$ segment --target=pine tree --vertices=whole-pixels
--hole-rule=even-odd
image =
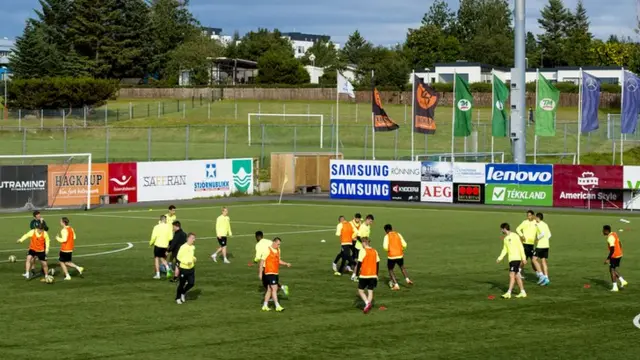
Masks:
[[[590,22],[583,4],[582,0],[579,0],[574,13],[570,15],[569,22],[567,28],[567,34],[568,40],[566,48],[566,58],[569,66],[574,66],[594,65],[592,63],[590,48],[593,36],[589,31]]]
[[[544,33],[538,37],[543,55],[543,67],[551,67],[567,65],[565,57],[565,48],[567,41],[566,30],[570,21],[570,14],[563,4],[562,0],[549,0],[548,4],[541,10],[541,17],[537,20]]]
[[[340,54],[340,61],[345,64],[349,65],[350,64],[358,66],[369,56],[373,48],[372,44],[362,37],[362,36],[358,30],[355,30],[349,37],[343,48],[341,49]]]
[[[435,0],[430,7],[428,11],[423,17],[422,21],[422,25],[432,25],[440,29],[445,35],[452,35],[455,27],[455,13],[450,9],[448,4],[443,0]]]
[[[460,23],[459,29],[464,35],[462,45],[464,59],[500,66],[510,66],[513,62],[513,31],[511,25],[511,11],[507,0],[485,0],[481,1],[471,0],[463,0],[459,19]]]

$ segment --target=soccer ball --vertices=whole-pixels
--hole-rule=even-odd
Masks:
[[[12,255],[10,255],[8,259],[8,262],[13,263],[15,263],[17,260],[16,256]]]
[[[54,268],[50,268],[48,272],[49,275],[54,276],[55,274],[55,270]]]
[[[49,284],[53,284],[55,280],[54,280],[53,276],[46,276],[45,279],[45,283]]]

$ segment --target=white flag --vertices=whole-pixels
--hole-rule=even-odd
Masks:
[[[350,98],[355,98],[354,88],[352,84],[340,73],[338,71],[337,76],[337,90],[339,94],[341,93],[348,94]]]

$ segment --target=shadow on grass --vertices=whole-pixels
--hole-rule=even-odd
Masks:
[[[186,298],[188,300],[197,300],[200,296],[202,294],[202,290],[200,289],[195,289],[187,293]]]
[[[605,289],[609,289],[611,287],[610,283],[606,281],[601,279],[591,278],[584,278],[584,279],[597,286]]]

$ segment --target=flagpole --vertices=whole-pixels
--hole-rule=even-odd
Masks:
[[[415,119],[415,111],[414,107],[415,103],[415,71],[412,71],[411,77],[412,87],[412,99],[411,110],[412,118],[411,125],[412,123],[411,132],[411,160],[413,161],[415,160],[414,155],[414,141]]]
[[[537,164],[537,148],[538,138],[536,128],[537,128],[537,124],[538,123],[534,124],[534,164]],[[536,108],[536,112],[539,105],[538,103],[539,81],[539,67],[536,71],[536,93],[535,100],[536,98],[535,104]],[[537,123],[539,119],[535,119]]]
[[[494,160],[494,143],[493,128],[493,124],[495,105],[495,88],[494,79],[495,75],[494,70],[493,68],[491,72],[492,78],[491,76],[492,92],[492,100],[491,105],[492,103],[491,118],[492,131],[491,142],[491,161],[493,164]]]
[[[580,153],[581,129],[583,118],[582,120],[583,115],[582,110],[583,94],[582,89],[584,80],[583,75],[583,71],[580,67],[580,74],[578,83],[579,87],[579,97],[578,120],[578,125],[577,148],[577,164],[580,165]]]
[[[336,141],[336,145],[335,149],[336,153],[336,159],[338,159],[339,155],[339,96],[340,92],[337,84],[336,89],[336,125],[335,129],[336,135],[335,134]],[[339,72],[338,74],[338,78],[340,76]]]
[[[622,166],[624,162],[623,160],[623,156],[624,152],[623,153],[624,145],[624,137],[622,131],[622,118],[624,115],[624,105],[625,83],[625,78],[624,67],[622,67],[622,76],[621,97],[621,111],[620,126],[621,136],[620,157],[620,165]]]
[[[375,135],[376,133],[375,131],[374,114],[372,110],[371,115],[372,135],[372,160],[375,160]],[[371,78],[372,86],[374,83],[374,70],[372,70],[371,73]],[[372,101],[375,101],[373,98]]]
[[[455,93],[457,78],[457,73],[455,69],[454,68],[453,87],[452,112],[452,124],[451,145],[451,162],[453,163],[455,162],[454,149],[455,149],[454,144],[455,121],[455,117],[456,97],[456,91]]]

